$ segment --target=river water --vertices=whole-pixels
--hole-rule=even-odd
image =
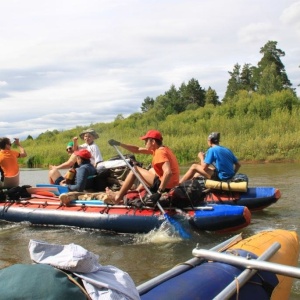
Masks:
[[[198,243],[201,248],[209,249],[237,233],[221,234],[206,232],[193,232],[191,240],[182,240],[177,237],[170,237],[163,229],[143,235],[121,234],[64,227],[39,227],[28,224],[16,224],[0,221],[0,269],[15,263],[30,263],[28,248],[28,243],[30,239],[42,240],[50,243],[63,244],[73,243],[78,244],[100,256],[99,262],[104,265],[113,265],[129,273],[137,285],[163,272],[180,263],[192,258],[192,251]],[[300,207],[299,203],[300,189],[299,183],[300,171],[300,163],[273,163],[271,164],[244,164],[240,171],[248,175],[249,179],[249,186],[272,186],[280,189],[282,196],[277,203],[260,212],[252,213],[252,220],[250,225],[242,231],[244,238],[263,230],[276,229],[294,230],[300,235]],[[21,169],[21,185],[26,184],[34,185],[38,183],[48,183],[47,170],[41,170]],[[300,299],[300,281],[295,278],[290,299]]]

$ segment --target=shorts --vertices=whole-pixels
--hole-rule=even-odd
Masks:
[[[149,187],[149,188],[152,193],[156,193],[158,190],[161,183],[161,182],[158,176],[155,176],[152,186]],[[167,192],[171,190],[166,188],[165,191]]]
[[[57,178],[54,183],[56,185],[60,185],[60,182],[65,179],[63,176],[61,176]]]
[[[218,173],[216,169],[214,169],[214,173],[212,175],[210,179],[212,180],[221,181],[221,180],[218,175]]]

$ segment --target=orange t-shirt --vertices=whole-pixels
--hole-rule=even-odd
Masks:
[[[179,167],[176,156],[173,153],[168,147],[164,146],[155,150],[153,153],[152,165],[155,171],[155,172],[161,181],[163,175],[162,164],[165,162],[169,162],[170,164],[172,175],[168,183],[167,184],[166,188],[170,189],[174,187],[179,184],[179,178],[180,174]]]
[[[19,172],[19,167],[17,159],[19,157],[20,153],[14,150],[1,150],[0,153],[0,165],[4,173],[4,176],[7,177],[12,177],[18,174]]]

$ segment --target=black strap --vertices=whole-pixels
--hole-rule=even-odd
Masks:
[[[4,182],[4,172],[0,166],[1,181],[2,182]]]

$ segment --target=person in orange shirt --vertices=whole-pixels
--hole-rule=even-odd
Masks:
[[[107,142],[113,146],[119,146],[133,153],[148,154],[152,155],[152,168],[149,170],[136,166],[136,170],[141,176],[147,186],[149,186],[150,191],[153,193],[150,198],[155,204],[160,198],[162,193],[167,192],[174,187],[179,184],[179,174],[180,176],[178,161],[171,149],[163,145],[163,138],[160,132],[156,130],[150,130],[143,136],[139,138],[145,142],[145,147],[141,147],[125,144],[112,139]],[[132,171],[127,176],[120,190],[116,194],[114,199],[116,204],[122,202],[123,198],[127,191],[131,188],[135,181],[136,177]],[[111,192],[107,190],[108,193]]]
[[[4,175],[4,180],[0,182],[0,186],[7,188],[13,187],[19,185],[19,167],[17,159],[28,155],[20,143],[19,138],[15,138],[13,143],[19,147],[19,151],[13,150],[11,148],[12,144],[9,138],[5,137],[0,138],[0,167]]]

